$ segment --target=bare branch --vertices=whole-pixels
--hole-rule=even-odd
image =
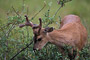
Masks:
[[[60,6],[57,10],[53,16],[54,18],[58,12],[61,8],[63,6]]]
[[[13,11],[19,16],[20,16],[13,6],[12,7]]]
[[[33,17],[29,20],[33,20],[42,10],[46,7],[46,3],[44,3],[44,5]]]
[[[22,48],[22,50],[21,50],[14,55],[10,60],[15,60],[13,59],[23,51],[29,47],[33,42],[32,40],[26,47]]]

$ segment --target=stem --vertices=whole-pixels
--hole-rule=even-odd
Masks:
[[[15,54],[10,60],[14,60],[15,57],[19,54],[30,46],[33,42],[32,40],[27,46]]]
[[[44,5],[33,17],[29,20],[33,20],[45,7],[46,5],[45,3]]]
[[[63,6],[60,6],[53,16],[53,19],[55,17],[58,12],[61,8]]]
[[[50,23],[49,22],[44,26],[47,27]]]
[[[13,6],[12,7],[13,11],[19,16],[20,16]]]
[[[9,35],[9,34],[12,30],[13,29],[15,28],[15,22],[9,29],[5,35],[7,38]]]

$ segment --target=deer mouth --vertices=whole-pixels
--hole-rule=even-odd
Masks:
[[[40,51],[42,49],[37,48],[35,48],[37,49],[33,48],[34,51]]]

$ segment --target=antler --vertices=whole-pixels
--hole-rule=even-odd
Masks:
[[[26,19],[26,23],[24,24],[20,24],[19,27],[21,28],[25,26],[29,26],[33,27],[33,23],[31,22],[29,22],[29,20],[27,16],[28,15],[25,15]]]
[[[36,27],[39,28],[38,33],[39,36],[42,26],[42,20],[43,19],[39,18],[40,24],[39,25],[35,24],[34,25],[31,21],[30,23],[28,18],[27,15],[25,15],[26,19],[26,23],[24,24],[20,24],[19,27],[21,28],[25,26],[31,26],[32,28]]]
[[[42,20],[43,19],[39,18],[40,23],[39,26],[38,34],[40,34],[40,33],[42,26]]]

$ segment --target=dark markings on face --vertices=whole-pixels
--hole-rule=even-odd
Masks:
[[[37,41],[41,41],[42,40],[41,36],[40,38],[37,38],[38,35],[35,34],[33,39],[35,44]]]
[[[37,35],[35,34],[33,38],[35,44],[37,41]]]
[[[35,44],[37,41],[41,41],[42,39],[43,38],[38,38],[37,40],[37,36],[41,35],[39,34],[38,33],[34,31],[34,36],[33,39]],[[34,27],[31,29],[37,29],[38,27],[38,25],[34,24]]]
[[[38,40],[37,38],[37,41],[41,41],[42,39],[43,38],[39,38]]]

